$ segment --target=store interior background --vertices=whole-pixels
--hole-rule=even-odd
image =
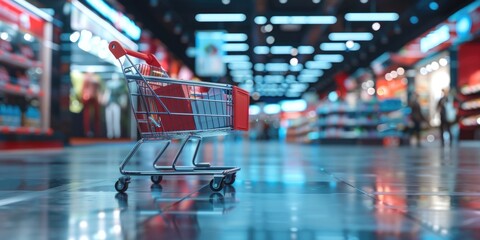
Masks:
[[[0,0],[0,185],[0,239],[265,239],[480,239],[479,155],[480,123],[480,1],[475,0],[149,0]],[[113,185],[120,175],[118,167],[140,137],[132,113],[122,70],[107,45],[114,40],[133,50],[154,54],[172,78],[230,84],[246,89],[250,94],[249,118],[250,130],[205,139],[198,155],[198,162],[241,167],[235,184],[215,193],[209,188],[210,176],[168,176],[159,184],[146,177],[132,178],[131,186],[126,193],[117,192]],[[445,87],[457,98],[458,121],[453,127],[455,145],[441,148],[437,103]],[[429,120],[423,125],[420,148],[411,134],[410,100],[417,93],[422,112]],[[135,154],[131,168],[150,168],[159,151],[158,142],[150,142]],[[165,163],[176,156],[173,150],[165,155]],[[188,153],[196,152],[195,146],[186,146]],[[179,147],[181,141],[173,141],[172,146]]]
[[[251,96],[249,133],[234,133],[235,139],[270,140],[314,144],[346,144],[407,145],[411,143],[408,103],[414,93],[418,94],[423,113],[430,121],[422,133],[422,142],[427,145],[438,144],[439,117],[436,105],[444,88],[449,88],[459,100],[457,104],[459,121],[454,127],[455,140],[476,140],[480,138],[479,85],[479,1],[413,1],[391,2],[360,0],[341,4],[336,1],[254,1],[248,4],[236,1],[144,1],[134,4],[124,1],[1,1],[4,12],[0,15],[1,47],[0,80],[2,85],[0,110],[2,134],[1,149],[46,148],[114,141],[133,141],[138,137],[120,67],[106,47],[110,41],[117,40],[130,49],[155,54],[172,78],[233,84],[248,90]],[[369,19],[346,15],[350,9],[362,12],[374,11],[387,14]],[[208,12],[233,14],[209,18]],[[205,44],[213,44],[215,51],[208,52]],[[184,8],[186,3],[193,4],[191,8]],[[323,17],[313,18],[314,13]]]

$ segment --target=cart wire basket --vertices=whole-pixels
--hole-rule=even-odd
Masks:
[[[178,175],[213,175],[209,185],[212,191],[220,191],[225,184],[230,185],[235,182],[236,174],[241,168],[232,166],[213,166],[207,162],[197,162],[196,157],[203,137],[225,135],[234,130],[248,131],[249,124],[248,120],[249,94],[244,90],[233,85],[186,80],[171,79],[153,54],[145,54],[126,49],[117,41],[112,41],[109,45],[109,49],[119,62],[126,80],[132,109],[141,138],[132,149],[121,163],[119,169],[122,175],[115,184],[115,189],[119,192],[125,192],[128,188],[132,176],[149,176],[154,184],[160,184],[163,176]],[[153,168],[149,170],[133,171],[124,169],[143,143],[147,142],[158,142],[161,147],[152,161]],[[173,159],[171,165],[158,165],[157,163],[168,147],[172,140],[181,140],[180,148]],[[177,162],[185,146],[189,142],[195,143],[191,166],[178,166]],[[146,62],[139,64],[133,64],[135,58]]]

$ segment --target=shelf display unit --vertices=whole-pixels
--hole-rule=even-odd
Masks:
[[[288,125],[286,129],[286,141],[289,142],[310,143],[313,140],[317,138],[318,127],[316,124],[318,117],[315,115],[305,115],[295,119],[291,119],[287,120]]]
[[[344,102],[338,102],[323,104],[317,108],[318,117],[317,128],[318,126],[317,138],[320,143],[369,143],[382,142],[387,138],[393,138],[401,140],[405,137],[404,130],[407,123],[406,110],[399,99],[390,99],[379,101],[375,99],[370,101],[359,102],[355,106],[351,106]]]
[[[465,140],[469,140],[480,139],[480,72],[478,62],[478,53],[480,50],[480,44],[477,42],[468,42],[470,43],[465,43],[459,46],[458,51],[458,83],[457,81],[458,90],[457,97],[460,101],[458,115],[460,126],[460,139]]]
[[[477,138],[476,133],[480,128],[480,88],[473,86],[465,86],[460,90],[461,94],[461,99],[463,100],[459,107],[459,111],[458,113],[463,134],[464,135],[468,135],[461,138],[469,139],[473,139]]]
[[[52,25],[47,16],[39,16],[44,13],[27,3],[18,3],[11,1],[1,1],[0,6],[3,10],[0,14],[0,135],[51,135],[53,131],[49,127],[51,66],[51,49],[44,43],[51,42],[52,34],[51,35]]]

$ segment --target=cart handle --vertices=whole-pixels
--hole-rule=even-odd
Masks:
[[[123,56],[128,55],[144,60],[147,64],[156,67],[160,67],[161,69],[161,65],[160,63],[154,55],[150,53],[146,54],[147,53],[142,53],[130,50],[131,49],[126,49],[117,41],[111,41],[109,45],[109,49],[116,58],[117,59],[121,58]]]

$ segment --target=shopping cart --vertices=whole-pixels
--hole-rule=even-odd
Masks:
[[[119,61],[126,79],[133,113],[135,117],[141,138],[121,163],[119,168],[122,175],[115,184],[115,189],[119,192],[126,192],[132,176],[149,176],[154,184],[159,184],[164,176],[177,175],[214,175],[209,185],[212,191],[220,191],[225,184],[230,185],[235,182],[236,174],[241,168],[232,166],[212,166],[206,162],[197,162],[196,157],[203,137],[224,135],[233,130],[240,130],[247,131],[249,126],[248,118],[249,94],[244,90],[232,85],[185,80],[177,80],[169,78],[154,55],[140,53],[123,48],[120,43],[114,41],[109,44],[109,48],[112,53]],[[148,142],[161,142],[162,146],[153,160],[153,170],[136,171],[125,170],[125,167],[139,149],[142,144]],[[182,140],[180,147],[172,161],[171,165],[165,166],[156,164],[174,139]],[[194,151],[190,166],[178,166],[177,162],[185,146],[189,142],[194,143]],[[136,58],[143,60],[147,64],[135,64],[131,61]]]

